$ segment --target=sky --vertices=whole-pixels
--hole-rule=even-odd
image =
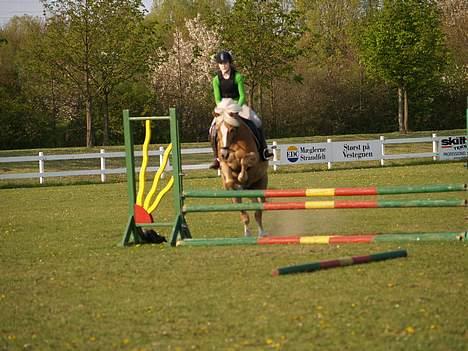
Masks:
[[[0,25],[3,25],[7,23],[11,17],[16,16],[28,15],[35,16],[43,16],[43,11],[42,6],[39,0],[0,0]],[[148,10],[150,9],[152,4],[153,0],[143,0],[143,3]]]

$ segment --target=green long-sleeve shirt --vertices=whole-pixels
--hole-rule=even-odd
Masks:
[[[212,83],[213,85],[213,89],[216,105],[224,98],[233,98],[241,106],[245,104],[244,77],[238,71],[233,70],[234,75],[233,79],[223,79],[223,83],[220,78],[220,74],[214,76]]]

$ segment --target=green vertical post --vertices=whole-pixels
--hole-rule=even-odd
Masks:
[[[173,193],[174,200],[175,220],[170,244],[175,247],[179,233],[182,239],[191,238],[191,235],[182,212],[183,202],[182,196],[183,190],[183,182],[182,178],[183,176],[181,162],[181,152],[180,139],[179,126],[175,108],[170,108],[170,129],[172,148],[172,170],[174,178]]]
[[[466,117],[466,137],[465,144],[467,160],[466,161],[465,167],[468,169],[468,97],[467,95],[467,100]]]
[[[126,168],[128,192],[128,215],[129,219],[123,236],[122,243],[123,246],[127,245],[132,235],[136,244],[141,241],[134,219],[134,205],[136,202],[136,194],[135,171],[133,136],[133,131],[130,119],[129,110],[124,110],[123,113],[124,138],[125,142],[126,162]]]
[[[124,138],[125,142],[126,162],[127,174],[128,195],[129,209],[129,216],[133,216],[134,214],[133,206],[136,202],[136,191],[135,174],[135,170],[133,138],[133,131],[130,120],[129,110],[124,110],[123,113]]]

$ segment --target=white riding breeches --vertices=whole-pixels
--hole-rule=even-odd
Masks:
[[[255,111],[248,106],[247,105],[243,105],[241,111],[239,112],[239,116],[246,119],[250,120],[254,123],[257,128],[259,128],[262,126],[262,122],[261,120],[255,112]]]
[[[260,118],[255,112],[255,111],[248,106],[246,105],[242,105],[240,113],[239,111],[239,116],[245,119],[251,120],[255,125],[257,128],[261,128],[262,124],[262,122]],[[209,134],[212,135],[215,129],[214,127],[215,125],[215,118],[213,118],[209,131]]]

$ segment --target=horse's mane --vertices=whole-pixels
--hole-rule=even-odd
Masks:
[[[231,115],[232,113],[237,114],[241,111],[241,106],[238,105],[236,101],[230,98],[223,98],[220,103],[218,103],[214,111],[218,115],[216,118],[216,122],[219,123],[223,121],[223,120],[227,123],[235,127],[237,127],[240,125],[239,120]]]

